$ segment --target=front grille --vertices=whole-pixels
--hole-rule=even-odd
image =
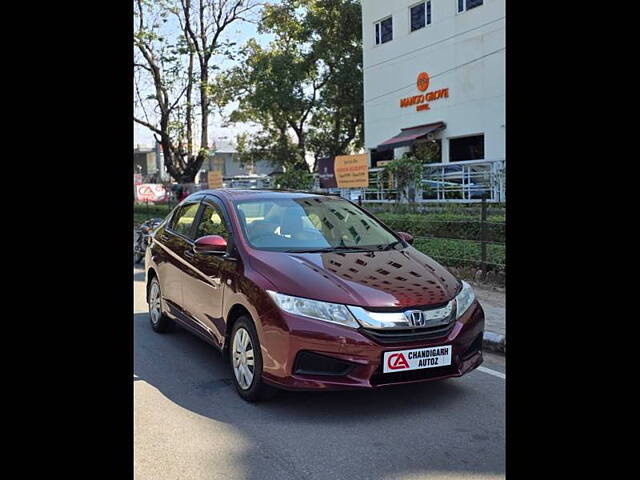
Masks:
[[[447,325],[428,328],[423,328],[395,330],[377,330],[362,328],[358,329],[362,334],[375,341],[382,344],[401,343],[406,342],[435,339],[447,336],[453,328],[456,322],[452,321]]]
[[[381,373],[381,369],[377,370],[371,378],[370,383],[375,386],[378,385],[398,383],[423,380],[458,374],[459,372],[458,368],[454,365],[440,367],[423,369],[404,372]]]

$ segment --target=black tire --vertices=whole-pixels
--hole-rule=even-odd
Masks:
[[[164,333],[171,330],[174,322],[164,313],[162,306],[160,284],[157,277],[154,277],[149,284],[148,300],[149,308],[149,316],[152,329],[158,333]],[[157,294],[155,290],[157,287]]]
[[[233,327],[230,339],[228,351],[231,367],[232,379],[236,389],[241,398],[248,402],[258,402],[271,398],[277,393],[276,389],[264,383],[262,376],[263,365],[260,345],[256,329],[254,323],[250,317],[246,316],[242,316],[238,318]],[[237,334],[240,329],[244,329],[249,335],[253,352],[253,358],[254,362],[253,369],[253,378],[248,388],[245,388],[239,383],[234,366],[234,340]]]

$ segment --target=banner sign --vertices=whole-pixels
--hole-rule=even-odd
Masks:
[[[219,171],[209,171],[207,176],[208,180],[208,187],[211,189],[215,189],[222,188],[223,186],[223,180],[222,173]]]
[[[136,200],[140,202],[159,202],[167,200],[167,193],[164,186],[161,184],[141,184],[136,186]]]
[[[344,155],[335,157],[334,168],[337,185],[338,188],[360,188],[369,186],[368,165],[368,154],[358,154],[354,155]]]
[[[319,176],[320,188],[336,188],[337,186],[334,169],[334,158],[330,157],[326,157],[318,159],[318,172]]]

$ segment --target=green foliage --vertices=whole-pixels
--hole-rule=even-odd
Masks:
[[[445,214],[432,215],[418,214],[377,213],[376,216],[395,231],[404,231],[417,236],[430,236],[456,238],[476,240],[480,240],[480,224],[478,216],[469,216]],[[505,226],[503,217],[489,217],[486,227],[486,241],[505,243]]]
[[[313,181],[313,177],[311,173],[298,169],[294,169],[282,173],[275,176],[275,180],[276,188],[285,190],[308,190],[312,187]]]
[[[245,152],[263,156],[275,165],[281,165],[288,169],[308,169],[305,158],[307,152],[312,152],[316,157],[354,152],[362,145],[362,122],[363,116],[362,81],[361,10],[359,0],[283,0],[277,4],[265,4],[258,32],[274,35],[274,40],[265,48],[251,38],[240,50],[240,66],[215,78],[215,90],[220,92],[220,102],[238,101],[238,108],[229,117],[230,122],[254,122],[261,126],[261,131],[246,145]]]
[[[457,240],[434,238],[429,239],[415,239],[413,246],[423,253],[433,258],[444,265],[458,267],[464,267],[479,264],[481,258],[480,245],[479,243]],[[488,269],[497,270],[504,269],[504,265],[506,265],[505,246],[501,245],[487,244],[487,262],[495,265],[488,265]]]
[[[413,151],[415,157],[419,159],[424,163],[436,163],[441,160],[440,151],[440,147],[436,141],[428,141],[424,142],[415,143]]]
[[[390,161],[384,168],[382,174],[382,180],[386,183],[393,179],[395,182],[398,193],[398,199],[406,198],[408,188],[412,186],[417,190],[421,182],[423,167],[423,161],[410,154],[404,154],[401,158]]]

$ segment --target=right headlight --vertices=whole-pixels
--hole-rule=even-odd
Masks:
[[[475,294],[471,286],[466,282],[462,280],[462,289],[455,298],[457,303],[456,318],[459,319],[468,309],[471,305],[475,299]]]
[[[271,297],[279,308],[286,312],[315,319],[333,323],[353,328],[359,328],[358,324],[345,305],[319,301],[287,295],[267,290],[267,292]]]

